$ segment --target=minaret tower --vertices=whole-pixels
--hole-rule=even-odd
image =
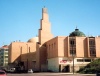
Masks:
[[[53,36],[51,32],[51,23],[49,22],[49,18],[47,10],[48,9],[44,7],[43,9],[42,7],[42,20],[41,18],[40,23],[39,36],[39,42],[41,45],[44,44],[44,43],[52,38],[53,38]]]
[[[38,33],[39,33],[38,39],[39,37],[39,43],[37,43],[37,47],[35,48],[37,48],[36,55],[36,62],[37,70],[40,71],[42,67],[42,64],[44,67],[44,64],[46,68],[47,67],[46,63],[47,59],[47,55],[46,51],[47,53],[47,48],[44,46],[45,42],[46,42],[51,39],[53,38],[53,36],[51,32],[51,25],[49,21],[49,16],[48,15],[47,8],[43,7],[45,8],[42,8],[42,19],[40,21],[40,28]]]

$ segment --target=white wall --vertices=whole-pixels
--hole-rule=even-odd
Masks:
[[[57,57],[59,58],[54,58],[48,59],[48,70],[54,71],[55,72],[59,72],[59,65],[64,65],[64,66],[68,65],[73,66],[73,59],[72,58],[62,57]],[[76,69],[77,71],[79,68],[79,66],[84,66],[88,64],[89,63],[91,62],[77,62],[77,59],[85,59],[83,58],[74,58],[74,66]],[[65,61],[66,62],[61,62],[61,61]],[[84,58],[87,59],[89,58]],[[71,71],[71,66],[70,69]]]
[[[48,70],[54,71],[55,72],[59,72],[59,58],[50,58],[52,59],[48,59]]]

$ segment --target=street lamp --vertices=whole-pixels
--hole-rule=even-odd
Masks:
[[[73,75],[74,73],[74,52],[73,48],[75,43],[73,38],[71,38],[71,45],[72,49],[70,50],[72,50],[72,54],[73,64]]]

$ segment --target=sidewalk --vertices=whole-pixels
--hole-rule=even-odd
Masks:
[[[74,73],[75,74],[71,73],[55,73],[57,74],[68,75],[77,75],[88,76],[96,76],[96,74],[86,74]]]

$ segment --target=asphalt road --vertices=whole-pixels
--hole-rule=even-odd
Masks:
[[[96,76],[96,74],[76,74],[72,75],[74,74],[64,73],[31,73],[33,74],[29,73],[25,73],[27,74],[7,74],[7,76]]]

